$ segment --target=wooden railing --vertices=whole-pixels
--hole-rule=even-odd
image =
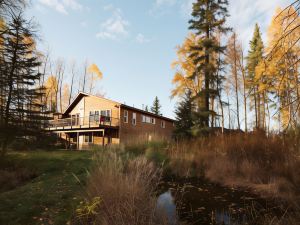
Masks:
[[[63,129],[67,129],[86,128],[90,128],[104,126],[114,127],[118,127],[119,125],[119,119],[117,118],[109,117],[105,116],[91,115],[93,116],[82,117],[78,117],[68,118],[53,120],[49,120],[48,127],[50,130]]]

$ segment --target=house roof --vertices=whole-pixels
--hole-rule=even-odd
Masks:
[[[113,102],[122,107],[123,108],[129,109],[132,110],[148,115],[166,120],[172,121],[173,122],[174,120],[170,118],[162,116],[163,115],[157,115],[151,112],[150,112],[140,109],[117,102],[106,98],[97,96],[82,92],[79,92],[77,96],[75,98],[67,108],[64,112],[63,115],[66,115],[71,112],[71,111],[79,102],[83,97],[87,96],[91,96],[97,98],[102,99]]]

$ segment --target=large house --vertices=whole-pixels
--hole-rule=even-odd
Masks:
[[[57,133],[62,138],[66,140],[71,146],[76,146],[77,149],[84,149],[94,145],[103,145],[124,143],[124,144],[143,140],[164,139],[169,139],[171,138],[174,126],[174,120],[160,115],[158,115],[101,97],[95,96],[81,92],[68,107],[63,114],[58,114],[54,115],[54,120],[50,121],[49,131]]]

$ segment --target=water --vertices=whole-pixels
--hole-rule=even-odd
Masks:
[[[214,184],[202,179],[177,179],[173,178],[164,180],[159,187],[159,194],[157,201],[158,207],[166,212],[170,224],[177,224],[178,221],[183,221],[188,224],[199,225],[207,225],[211,224],[220,225],[233,225],[258,224],[260,219],[268,217],[271,218],[282,213],[280,209],[275,207],[271,202],[262,199],[257,196],[245,191],[241,191],[231,188],[227,188]]]

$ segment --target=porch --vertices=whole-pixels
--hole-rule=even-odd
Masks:
[[[48,123],[48,127],[47,129],[51,131],[67,131],[79,129],[101,128],[115,128],[119,127],[119,118],[116,118],[99,115],[95,115],[84,117],[80,117],[76,115],[70,118],[66,118],[53,120],[49,120]]]
[[[58,131],[54,131],[59,137],[65,140],[67,144],[66,147],[68,149],[77,149],[81,150],[86,149],[90,149],[95,146],[105,146],[113,144],[119,144],[119,136],[118,129],[109,129],[105,128],[107,129],[85,129]]]

